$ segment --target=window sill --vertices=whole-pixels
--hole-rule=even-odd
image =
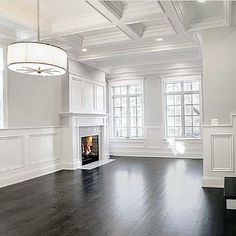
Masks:
[[[139,138],[118,138],[112,137],[111,136],[110,141],[114,141],[127,142],[125,141],[129,142],[128,141],[134,142],[138,141],[137,142],[141,141],[140,142],[145,140],[143,137]]]
[[[161,139],[167,141],[169,139],[173,139],[179,141],[177,140],[184,141],[189,141],[187,140],[192,141],[201,141],[204,139],[202,138],[176,138],[172,137],[174,138],[163,138]]]

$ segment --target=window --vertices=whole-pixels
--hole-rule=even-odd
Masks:
[[[166,136],[169,137],[192,138],[199,138],[200,136],[200,80],[194,80],[192,81],[188,81],[166,82],[164,85],[164,89],[166,105]]]
[[[113,131],[113,137],[138,138],[143,136],[142,113],[142,85],[128,85],[126,86],[119,86],[111,87],[112,103],[112,109]]]

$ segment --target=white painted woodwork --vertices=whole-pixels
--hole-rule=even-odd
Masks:
[[[45,128],[41,127],[42,128],[24,128],[2,129],[0,131],[0,154],[1,158],[0,167],[0,187],[1,187],[16,183],[30,179],[43,175],[54,172],[61,169],[60,160],[60,142],[59,138],[60,134],[60,128],[52,127]]]
[[[224,176],[232,176],[232,177],[236,175],[236,169],[235,152],[236,144],[234,139],[236,131],[236,114],[231,114],[230,123],[226,125],[220,125],[216,126],[208,125],[203,125],[203,153],[204,157],[203,162],[203,187],[223,187],[224,181]]]

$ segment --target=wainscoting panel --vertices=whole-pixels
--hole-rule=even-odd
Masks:
[[[215,187],[224,188],[224,177],[229,176],[236,177],[236,171],[235,150],[236,146],[235,142],[236,126],[236,114],[231,114],[230,124],[220,125],[216,126],[210,125],[203,125],[203,137],[204,141],[203,146],[203,152],[204,156],[203,163],[203,187]]]
[[[21,135],[11,136],[0,137],[0,155],[1,159],[0,164],[0,172],[2,172],[16,169],[21,168],[24,166],[24,154],[23,137],[25,137]]]
[[[37,127],[33,128],[27,128],[5,129],[0,129],[0,155],[1,159],[0,164],[0,187],[2,187],[13,184],[30,179],[50,173],[57,171],[61,169],[60,158],[59,144],[60,140],[59,136],[60,134],[60,128],[52,127],[41,127],[43,128]]]
[[[30,151],[30,165],[34,165],[46,162],[58,160],[59,159],[58,148],[58,137],[57,133],[48,133],[44,134],[38,134],[30,135],[30,147],[29,145]]]
[[[201,139],[197,140],[181,139],[173,139],[169,140],[164,138],[163,131],[164,130],[162,124],[157,123],[155,124],[144,124],[144,139],[114,139],[110,138],[109,146],[110,154],[116,156],[122,156],[155,157],[180,158],[202,159],[203,155],[203,143]]]
[[[233,134],[212,134],[211,137],[211,171],[234,171],[234,165],[233,167],[234,159],[234,149]]]

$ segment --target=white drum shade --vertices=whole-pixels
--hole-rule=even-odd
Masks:
[[[8,46],[7,60],[8,68],[13,71],[26,74],[33,75],[50,76],[54,76],[61,75],[65,73],[67,69],[67,53],[61,48],[43,43],[33,42],[18,42],[20,43],[15,43]]]

